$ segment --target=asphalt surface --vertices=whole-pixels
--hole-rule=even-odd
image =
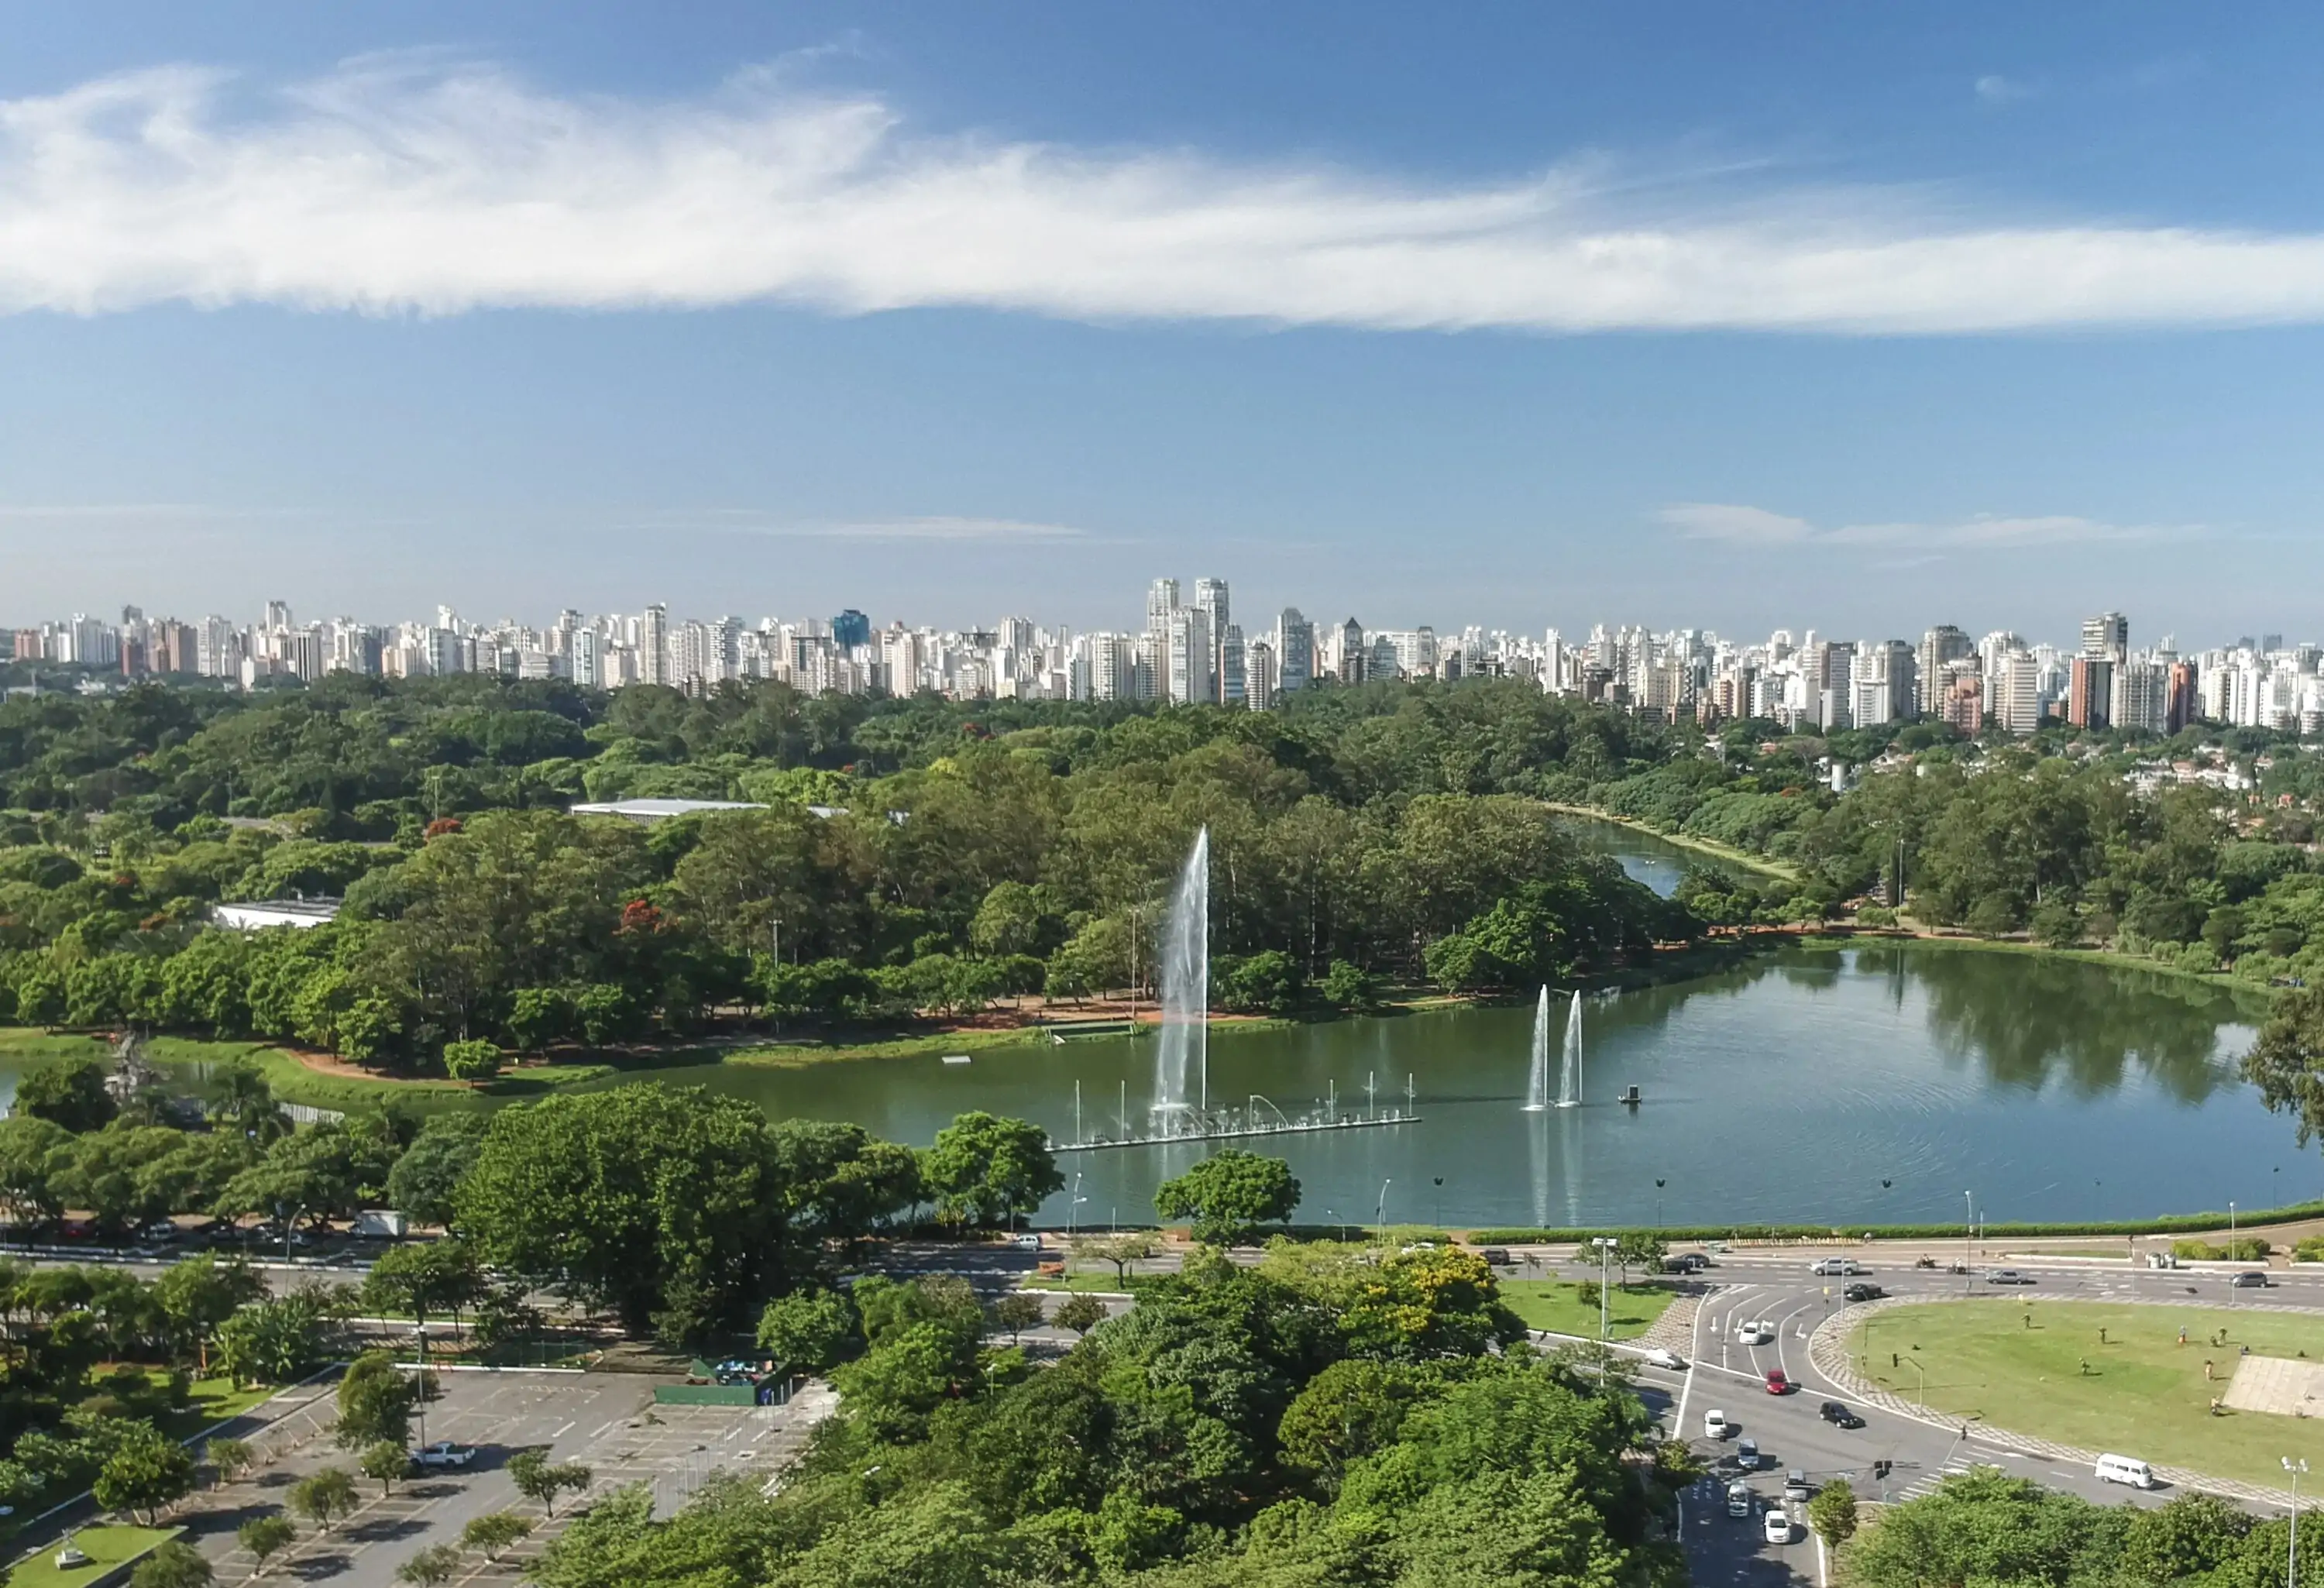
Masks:
[[[1723,1254],[1707,1273],[1683,1372],[1640,1367],[1640,1387],[1673,1432],[1711,1463],[1714,1475],[1683,1499],[1682,1537],[1696,1583],[1763,1587],[1822,1580],[1821,1551],[1795,1505],[1791,1544],[1769,1545],[1762,1535],[1764,1510],[1780,1505],[1787,1472],[1803,1469],[1813,1485],[1845,1477],[1861,1501],[1905,1500],[1932,1490],[1946,1475],[1987,1464],[2101,1503],[2160,1505],[2173,1496],[2169,1487],[2144,1491],[2098,1482],[2089,1469],[1982,1444],[1958,1424],[1922,1420],[1866,1407],[1819,1372],[1810,1358],[1809,1337],[1825,1318],[1846,1305],[1841,1291],[1851,1282],[1871,1282],[1891,1296],[1935,1300],[1968,1295],[2183,1302],[2225,1306],[2255,1303],[2324,1310],[2324,1276],[2277,1269],[2265,1290],[2233,1289],[2226,1275],[1981,1254],[1968,1277],[1912,1267],[1913,1253],[1867,1262],[1864,1276],[1823,1278],[1810,1273],[1815,1251]],[[1725,1514],[1726,1485],[1739,1477],[1754,1491],[1754,1514],[1741,1520]],[[1827,1399],[1839,1399],[1865,1418],[1866,1427],[1847,1431],[1823,1420],[1820,1408]],[[1748,1344],[1736,1332],[1744,1321],[1772,1321],[1775,1337],[1766,1344]],[[1704,1415],[1722,1409],[1737,1432],[1722,1442],[1704,1437]],[[1755,1439],[1761,1454],[1757,1471],[1741,1473],[1734,1454],[1742,1436]],[[1985,1276],[2005,1266],[2034,1278],[2030,1287],[1996,1287]],[[1782,1397],[1766,1392],[1765,1373],[1779,1367],[1799,1388]],[[1895,1463],[1886,1484],[1872,1476],[1877,1459]]]

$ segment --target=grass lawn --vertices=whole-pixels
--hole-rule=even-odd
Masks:
[[[190,1386],[191,1401],[186,1409],[170,1414],[160,1422],[163,1431],[175,1438],[185,1439],[245,1412],[264,1402],[278,1391],[281,1386],[244,1386],[237,1390],[229,1380],[222,1377],[195,1380]]]
[[[1531,1329],[1596,1339],[1600,1326],[1600,1309],[1596,1304],[1583,1305],[1579,1283],[1554,1280],[1503,1279],[1499,1287],[1503,1299]],[[1615,1288],[1606,1297],[1609,1339],[1634,1339],[1653,1325],[1676,1298],[1676,1292],[1668,1287],[1642,1285]]]
[[[1088,1268],[1073,1270],[1062,1277],[1030,1276],[1022,1281],[1022,1288],[1056,1292],[1085,1292],[1109,1294],[1124,1294],[1135,1288],[1142,1279],[1161,1277],[1130,1272],[1126,1284],[1118,1280],[1111,1263],[1100,1268]]]
[[[72,1542],[90,1558],[89,1565],[60,1571],[52,1564],[62,1540],[50,1542],[7,1573],[6,1588],[78,1588],[144,1555],[185,1529],[178,1528],[156,1528],[120,1526],[82,1528],[72,1536]]]
[[[1871,1377],[1885,1387],[1950,1414],[1979,1414],[1992,1426],[2097,1451],[2108,1451],[2229,1478],[2281,1487],[2280,1456],[2303,1457],[2324,1467],[2324,1420],[2229,1411],[2209,1416],[2209,1400],[2224,1393],[2243,1344],[2257,1354],[2324,1361],[2324,1317],[2251,1310],[2039,1301],[2015,1296],[1884,1310],[1871,1316]],[[2224,1326],[2229,1343],[2222,1349],[2203,1343]],[[2207,1383],[2202,1371],[2207,1357],[2217,1365],[2218,1381]],[[1861,1328],[1850,1348],[1863,1350]],[[2182,1325],[2190,1343],[2176,1344]]]

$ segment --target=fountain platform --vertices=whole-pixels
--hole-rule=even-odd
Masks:
[[[1051,1152],[1060,1154],[1211,1140],[1302,1134],[1387,1127],[1418,1122],[1420,1116],[1413,1113],[1394,1110],[1376,1116],[1315,1120],[1243,1121],[1224,1120],[1201,1122],[1197,1128],[1117,1138],[1101,1137],[1071,1142],[1050,1142]]]

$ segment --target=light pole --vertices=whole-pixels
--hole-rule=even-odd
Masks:
[[[1600,1288],[1600,1342],[1606,1341],[1609,1328],[1607,1290],[1607,1271],[1610,1250],[1618,1243],[1614,1238],[1600,1236],[1592,1239],[1600,1252],[1601,1274]]]
[[[1973,1265],[1973,1246],[1975,1225],[1973,1193],[1969,1190],[1964,1190],[1966,1212],[1964,1248],[1965,1287],[1973,1290],[1973,1283],[1969,1282],[1968,1271]]]
[[[1075,1172],[1068,1212],[1068,1233],[1069,1238],[1077,1232],[1077,1208],[1085,1200],[1080,1194],[1084,1176],[1083,1172]]]
[[[1441,1230],[1442,1223],[1441,1202],[1441,1189],[1444,1182],[1443,1176],[1432,1177],[1435,1193],[1433,1206],[1433,1221]]]
[[[1663,1226],[1663,1191],[1666,1184],[1665,1178],[1657,1177],[1655,1182],[1657,1190],[1656,1205],[1656,1228],[1658,1234]]]
[[[2231,1262],[2237,1260],[2236,1223],[2236,1205],[2232,1199],[2227,1203],[2230,1215],[2230,1237],[2227,1246],[2227,1256]],[[2236,1288],[2231,1278],[2228,1288],[2227,1305],[2231,1307],[2234,1304]]]
[[[1385,1202],[1393,1177],[1384,1179],[1376,1206],[1376,1237],[1385,1241]]]
[[[2297,1489],[2299,1477],[2309,1471],[2308,1462],[2303,1458],[2281,1457],[2281,1465],[2291,1475],[2292,1494],[2291,1531],[2287,1559],[2287,1588],[2297,1588],[2297,1522],[2298,1519]]]

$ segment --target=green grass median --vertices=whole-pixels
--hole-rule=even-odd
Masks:
[[[2244,1345],[2258,1355],[2324,1361],[2324,1316],[2236,1307],[2199,1307],[2041,1300],[2021,1295],[1877,1310],[1858,1325],[1847,1341],[1851,1356],[1869,1358],[1869,1377],[1883,1387],[1951,1416],[1979,1418],[1989,1426],[2273,1487],[2282,1486],[2280,1457],[2303,1458],[2324,1468],[2324,1420],[2223,1409],[2212,1415],[2209,1401],[2225,1394]],[[2226,1329],[2226,1344],[2208,1343]],[[2217,1376],[2205,1380],[2207,1360]]]
[[[1600,1334],[1600,1311],[1596,1300],[1585,1300],[1581,1283],[1554,1280],[1502,1279],[1499,1288],[1504,1301],[1532,1329],[1595,1339]],[[1618,1341],[1636,1338],[1657,1321],[1676,1297],[1674,1288],[1654,1285],[1635,1285],[1610,1288],[1606,1298],[1608,1337]]]
[[[107,1576],[184,1531],[180,1527],[154,1528],[124,1526],[105,1526],[78,1528],[70,1540],[89,1560],[86,1565],[60,1569],[53,1563],[63,1540],[51,1541],[6,1573],[6,1588],[80,1588]]]

